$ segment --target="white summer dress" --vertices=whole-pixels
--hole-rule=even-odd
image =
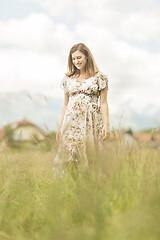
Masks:
[[[103,127],[102,115],[101,110],[99,106],[99,102],[100,90],[106,87],[108,88],[108,79],[107,75],[100,71],[94,75],[96,76],[89,77],[80,84],[75,77],[69,77],[65,75],[61,81],[60,86],[63,91],[69,95],[69,100],[66,111],[64,117],[63,124],[60,133],[60,141],[58,145],[58,151],[54,159],[53,164],[53,170],[57,165],[61,165],[62,163],[74,160],[78,161],[78,156],[82,157],[86,166],[88,165],[87,148],[87,139],[88,139],[93,148],[101,151],[103,148],[103,141],[101,135],[101,131]]]

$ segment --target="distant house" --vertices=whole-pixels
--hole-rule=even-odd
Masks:
[[[154,134],[148,133],[136,133],[135,132],[134,137],[138,142],[143,143],[148,145],[148,144],[152,145],[156,147],[160,146],[160,133],[152,133]]]
[[[14,130],[14,134],[13,137],[14,141],[24,142],[25,141],[41,141],[45,140],[46,134],[41,128],[29,121],[25,119],[24,120],[18,121],[11,124],[11,126]]]
[[[130,131],[122,130],[120,131],[115,131],[111,132],[110,137],[110,141],[119,141],[125,145],[130,146],[131,146],[136,143],[145,144],[143,145],[158,147],[160,146],[160,133],[140,133],[142,132],[137,133],[133,133],[133,135]]]
[[[31,142],[32,143],[38,143],[43,141],[46,140],[47,135],[46,132],[36,125],[29,121],[25,119],[22,119],[24,120],[13,122],[15,123],[9,124],[9,125],[13,131],[12,132],[13,146],[17,146],[18,147],[23,143]],[[5,131],[4,129],[0,129],[0,152],[4,150],[10,145],[8,141],[7,134],[5,136]]]
[[[142,142],[149,143],[152,139],[152,135],[149,133],[134,133],[134,137],[137,141]]]

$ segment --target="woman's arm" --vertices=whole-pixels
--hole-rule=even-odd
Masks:
[[[103,127],[102,131],[102,135],[104,135],[103,141],[104,140],[109,132],[109,112],[107,98],[107,87],[104,87],[106,88],[100,90],[100,106],[102,114],[102,118],[104,127]]]
[[[64,93],[64,103],[62,111],[60,123],[58,132],[60,132],[60,131],[62,127],[63,121],[67,106],[69,101],[69,97],[68,93]]]

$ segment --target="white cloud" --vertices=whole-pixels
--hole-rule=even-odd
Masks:
[[[130,14],[126,20],[126,22],[123,18],[123,21],[119,30],[119,34],[120,33],[125,37],[131,39],[133,38],[138,40],[141,41],[147,41],[151,40],[160,41],[160,17],[159,13],[160,11],[160,7],[156,7],[153,9],[147,9],[146,11],[142,10],[137,12],[132,12],[134,13]]]
[[[56,91],[59,87],[59,83],[63,75],[66,70],[61,65],[61,60],[56,55],[50,56],[52,55],[41,55],[28,50],[19,50],[11,49],[7,50],[3,49],[5,50],[0,50],[0,62],[1,70],[0,77],[1,87],[1,91],[16,91],[25,90],[25,89],[30,91],[48,93],[52,95],[58,96],[58,91]]]
[[[50,0],[33,0],[38,2],[41,6],[45,8],[51,16],[64,16],[66,20],[71,20],[74,22],[79,15],[83,16],[79,21],[86,21],[91,23],[95,26],[102,26],[107,28],[112,34],[121,35],[129,39],[133,38],[140,41],[153,40],[160,41],[160,17],[159,13],[160,11],[160,7],[156,1],[150,0],[137,0],[133,1],[123,0],[122,1],[116,0],[96,0],[98,1],[86,0],[77,1],[69,0],[62,1]]]
[[[59,23],[61,24],[55,24],[46,14],[40,13],[42,14],[33,14],[21,20],[10,20],[6,22],[0,21],[0,31],[1,33],[0,44],[26,48],[43,54],[44,53],[59,54],[61,49],[63,50],[63,47],[67,47],[71,42],[74,37],[72,32],[68,30],[65,24]],[[65,42],[64,40],[65,37]]]
[[[62,1],[50,0],[33,0],[36,2],[40,4],[40,6],[49,11],[47,12],[52,16],[61,16],[65,15],[65,16],[67,20],[71,20],[75,18],[76,18],[77,12],[76,13],[77,8],[81,8],[84,5],[85,1],[83,0],[79,1],[67,0]]]
[[[143,4],[139,4],[140,10],[135,9],[134,11],[134,7],[136,7],[136,3],[134,0],[134,5],[131,0],[128,5],[125,0],[124,6],[120,0],[119,3],[123,5],[120,6],[116,0],[116,4],[112,4],[105,7],[100,6],[102,5],[97,4],[97,6],[86,9],[84,9],[85,13],[84,13],[87,17],[88,21],[92,22],[92,24],[99,26],[104,27],[113,34],[122,36],[129,39],[135,39],[141,41],[146,41],[153,40],[160,41],[160,16],[159,14],[160,10],[160,6],[159,6],[153,2],[148,5],[143,0]]]

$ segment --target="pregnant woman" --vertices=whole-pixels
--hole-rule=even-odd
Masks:
[[[54,165],[53,169],[68,165],[75,162],[78,164],[83,163],[84,166],[88,166],[89,160],[88,151],[96,153],[104,151],[104,140],[109,137],[109,115],[107,99],[108,83],[108,79],[107,75],[100,71],[99,71],[92,54],[88,47],[82,43],[77,43],[70,50],[68,58],[68,71],[61,81],[60,86],[64,92],[64,102],[59,129],[56,135],[56,140],[58,143],[58,152],[54,159],[53,165]]]

